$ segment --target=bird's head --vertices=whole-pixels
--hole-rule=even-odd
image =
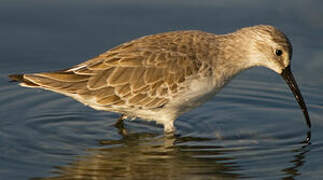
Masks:
[[[250,40],[248,44],[248,58],[251,62],[252,66],[263,66],[272,70],[281,75],[286,82],[289,86],[293,93],[298,103],[304,114],[308,127],[311,127],[311,124],[307,109],[302,96],[295,80],[291,71],[292,46],[289,40],[286,35],[273,26],[265,25],[256,26],[244,28],[237,32],[242,33],[245,38]]]

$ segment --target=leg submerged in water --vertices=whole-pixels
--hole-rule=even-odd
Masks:
[[[115,122],[115,127],[120,128],[118,129],[123,128],[124,128],[124,120],[127,119],[127,116],[123,114],[118,118],[118,119],[116,123]]]
[[[115,122],[115,126],[119,131],[119,132],[122,136],[126,136],[128,134],[124,126],[124,120],[127,119],[127,116],[123,114],[118,118],[118,119],[116,123]]]
[[[174,125],[174,121],[169,121],[171,122],[168,122],[162,125],[164,125],[164,132],[167,133],[173,133],[177,130],[176,129]]]

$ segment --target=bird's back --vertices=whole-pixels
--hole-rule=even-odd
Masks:
[[[137,116],[136,112],[156,112],[170,105],[170,101],[177,99],[177,104],[184,104],[184,98],[177,98],[185,93],[188,99],[194,96],[194,89],[191,85],[194,80],[200,84],[203,89],[202,80],[209,79],[211,70],[211,63],[209,58],[208,60],[210,42],[215,36],[209,33],[198,31],[176,31],[174,32],[162,33],[143,37],[120,45],[103,53],[96,57],[85,62],[67,69],[59,71],[44,73],[13,75],[10,76],[13,80],[20,81],[23,86],[41,88],[63,94],[72,97],[77,100],[96,109],[118,112]],[[195,96],[201,96],[201,93]]]

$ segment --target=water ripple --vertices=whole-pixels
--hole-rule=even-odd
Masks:
[[[0,97],[1,120],[0,124],[1,158],[5,163],[1,166],[10,167],[11,172],[20,169],[36,169],[45,171],[56,166],[53,171],[54,176],[46,179],[66,179],[76,177],[112,177],[119,178],[140,177],[148,177],[162,178],[167,174],[171,177],[197,179],[210,178],[242,178],[261,177],[268,174],[274,177],[295,177],[299,175],[301,167],[309,161],[319,164],[312,156],[306,157],[308,153],[319,155],[323,148],[321,128],[322,124],[322,96],[319,89],[315,87],[302,88],[313,122],[312,135],[312,144],[303,143],[306,137],[307,128],[302,113],[287,86],[279,84],[254,81],[236,80],[210,101],[204,105],[180,117],[176,122],[179,135],[173,137],[163,136],[162,127],[153,123],[138,121],[126,122],[127,134],[120,134],[113,124],[118,116],[112,113],[93,110],[80,104],[69,98],[42,90],[21,88],[14,85],[0,86],[0,94],[6,94]],[[140,169],[150,169],[149,173]]]

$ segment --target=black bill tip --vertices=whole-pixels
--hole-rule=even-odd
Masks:
[[[288,66],[282,71],[281,75],[286,82],[289,86],[295,98],[299,105],[299,106],[303,112],[304,116],[305,116],[306,122],[308,127],[311,128],[311,123],[310,119],[305,102],[304,101],[300,91],[298,87],[295,79],[291,71],[290,66]]]

